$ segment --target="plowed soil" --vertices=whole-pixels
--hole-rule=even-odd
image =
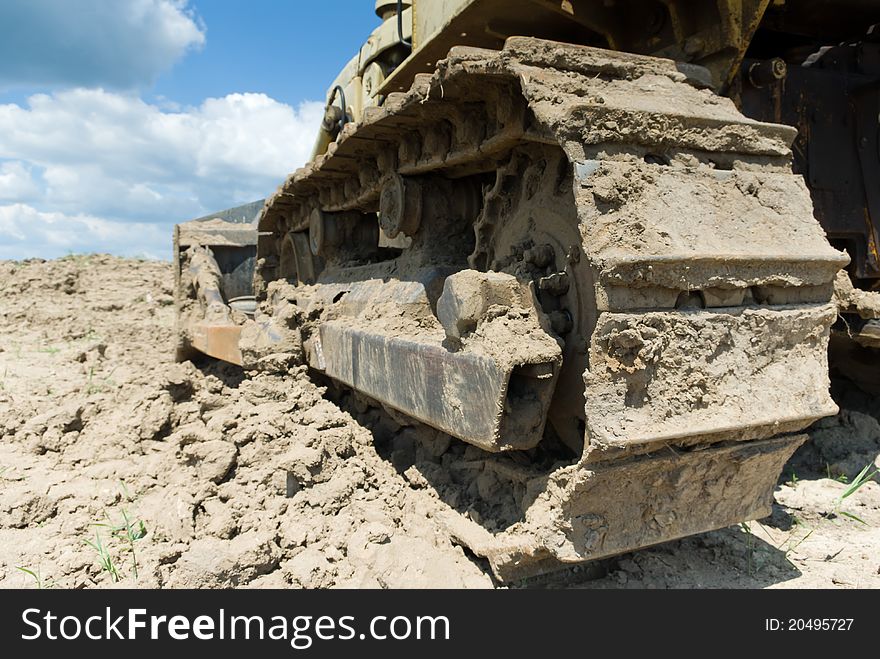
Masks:
[[[0,587],[494,587],[487,564],[455,543],[435,518],[450,497],[441,495],[443,454],[471,455],[464,444],[415,431],[355,401],[339,407],[302,368],[283,374],[251,374],[210,360],[173,364],[172,270],[168,263],[93,255],[0,264]],[[880,587],[880,486],[875,478],[844,497],[862,467],[877,465],[880,452],[880,404],[841,380],[833,385],[842,414],[818,423],[779,481],[773,515],[768,518],[643,550],[584,568],[574,568],[515,586],[611,588],[774,587]],[[476,480],[462,491],[475,499],[492,494]]]

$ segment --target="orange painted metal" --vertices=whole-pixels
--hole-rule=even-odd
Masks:
[[[212,357],[238,365],[242,365],[242,356],[239,346],[239,341],[241,333],[241,326],[235,325],[224,325],[197,323],[192,328],[192,344],[194,348]]]

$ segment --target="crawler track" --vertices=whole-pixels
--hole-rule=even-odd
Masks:
[[[522,500],[523,521],[501,532],[490,531],[451,515],[448,526],[504,578],[544,569],[552,563],[589,560],[767,514],[777,474],[810,423],[837,410],[828,394],[826,345],[835,310],[831,302],[833,279],[847,258],[830,247],[812,213],[809,192],[789,168],[793,128],[747,120],[730,102],[701,87],[701,71],[668,61],[516,37],[501,51],[455,48],[433,75],[419,76],[408,94],[393,94],[356,124],[348,124],[326,154],[290,177],[266,204],[259,227],[256,290],[267,315],[290,302],[303,311],[299,321],[309,364],[386,405],[490,451],[527,450],[549,434],[581,456],[577,462],[531,479]],[[468,315],[461,307],[494,294],[496,302]],[[518,282],[529,295],[498,293],[510,281]],[[485,413],[486,424],[467,423]]]

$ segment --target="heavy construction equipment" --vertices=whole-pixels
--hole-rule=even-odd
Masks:
[[[805,437],[800,431],[837,409],[829,395],[828,346],[832,325],[868,355],[878,344],[880,308],[880,125],[880,2],[860,0],[412,0],[375,2],[382,23],[331,86],[313,158],[267,199],[253,230],[217,221],[181,224],[175,232],[181,357],[192,349],[254,369],[283,369],[300,362],[399,418],[426,425],[478,447],[483,466],[515,493],[520,515],[506,524],[481,524],[450,509],[444,519],[450,531],[505,579],[614,554],[764,516],[781,468]],[[253,264],[250,306],[238,287],[243,263]]]

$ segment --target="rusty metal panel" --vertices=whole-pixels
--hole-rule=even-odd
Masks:
[[[856,139],[866,200],[866,212],[864,217],[867,248],[867,262],[872,271],[880,274],[880,118],[880,82],[858,90],[853,100],[857,121],[856,128],[857,132]],[[879,55],[880,49],[874,49]]]
[[[324,361],[327,374],[390,406],[453,435],[487,448],[496,450],[508,374],[499,371],[492,359],[475,355],[452,353],[440,345],[371,333],[347,327],[344,322],[328,322],[321,325],[320,334]],[[537,442],[538,438],[523,438],[526,443]]]
[[[793,148],[795,171],[804,175],[811,192],[817,218],[834,246],[845,249],[853,259],[852,274],[858,280],[880,280],[880,187],[877,183],[880,172],[880,140],[877,117],[880,110],[880,44],[866,41],[855,46],[843,46],[830,49],[809,66],[789,66],[786,77],[775,84],[758,87],[745,82],[741,99],[745,113],[754,118],[797,126],[799,133]],[[756,62],[747,61],[746,69]]]
[[[242,365],[242,357],[239,345],[239,340],[241,333],[241,326],[235,325],[213,325],[202,323],[196,323],[191,328],[192,343],[193,347],[205,354],[218,359],[238,365]]]

